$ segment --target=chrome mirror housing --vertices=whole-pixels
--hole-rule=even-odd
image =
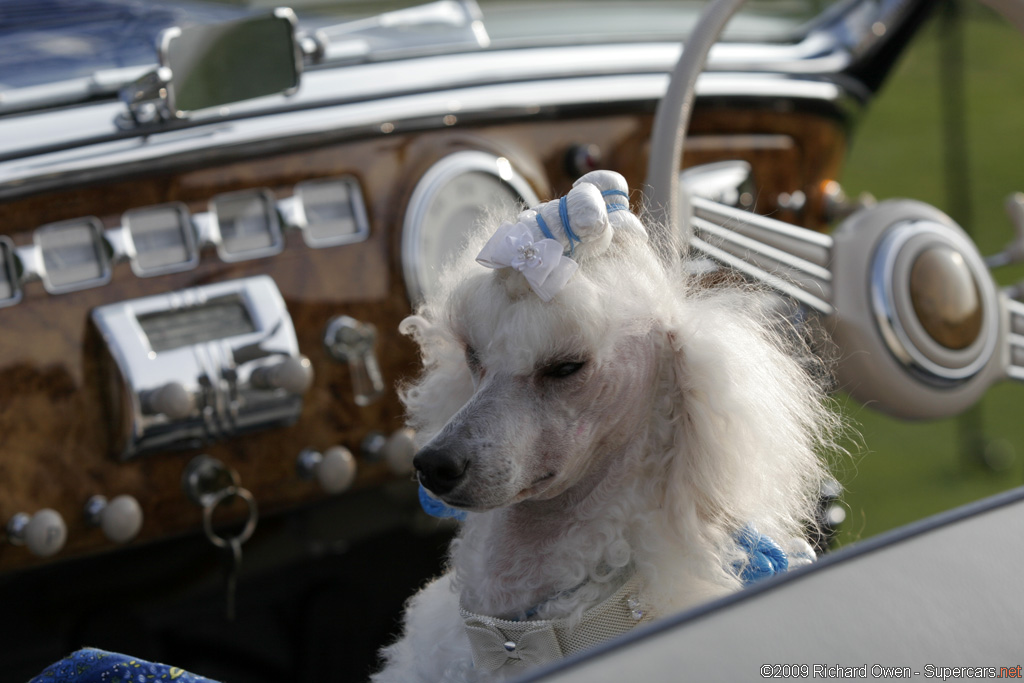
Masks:
[[[129,109],[122,123],[129,127],[165,120],[187,118],[190,113],[269,95],[295,93],[299,87],[303,63],[303,51],[296,36],[297,18],[290,8],[278,8],[266,16],[250,17],[220,24],[194,26],[186,28],[172,27],[162,32],[158,40],[159,67],[120,90],[120,97]]]

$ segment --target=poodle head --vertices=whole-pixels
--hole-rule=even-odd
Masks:
[[[476,512],[557,497],[572,504],[598,489],[614,499],[613,484],[631,479],[671,526],[676,538],[713,535],[713,544],[734,553],[732,535],[747,524],[769,534],[795,535],[810,518],[823,470],[817,452],[837,426],[819,384],[801,363],[815,361],[770,307],[773,297],[726,283],[716,287],[694,286],[676,244],[665,244],[660,254],[626,204],[626,184],[619,174],[603,171],[581,177],[567,197],[525,212],[472,244],[443,276],[439,291],[402,325],[418,341],[424,356],[425,373],[401,394],[421,445],[414,462],[422,485],[447,504]]]
[[[422,486],[449,505],[479,512],[528,500],[550,499],[599,480],[613,455],[626,449],[653,402],[658,346],[651,333],[651,307],[658,299],[656,272],[659,267],[641,223],[629,210],[625,180],[616,173],[601,171],[582,177],[566,197],[520,213],[517,223],[504,223],[481,250],[473,246],[450,273],[445,293],[404,324],[417,335],[427,357],[427,373],[420,383],[403,395],[419,433],[428,438],[414,460]]]

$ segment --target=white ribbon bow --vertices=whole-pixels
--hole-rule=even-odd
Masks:
[[[532,233],[526,224],[504,222],[485,245],[476,259],[480,264],[493,269],[512,267],[523,274],[534,291],[546,303],[562,290],[578,267],[576,262],[564,256],[562,244],[552,238],[534,241]]]
[[[509,637],[494,624],[483,618],[473,617],[466,620],[465,628],[472,647],[474,665],[481,670],[492,672],[506,666],[514,668],[537,665],[554,661],[562,657],[562,651],[557,640],[552,624],[548,622],[538,622],[531,624],[520,634]]]

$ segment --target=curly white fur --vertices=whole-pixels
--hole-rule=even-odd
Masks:
[[[836,423],[820,388],[794,355],[793,340],[771,322],[767,297],[745,288],[695,286],[680,259],[655,253],[635,215],[613,210],[604,229],[577,229],[579,270],[553,301],[542,303],[513,269],[490,271],[472,260],[488,234],[480,234],[445,276],[441,291],[401,325],[422,347],[424,375],[402,392],[421,446],[459,450],[468,464],[458,484],[440,498],[470,511],[450,549],[450,571],[411,599],[406,612],[404,637],[384,651],[386,665],[375,681],[432,681],[473,679],[469,648],[459,613],[459,599],[469,611],[512,618],[540,604],[536,618],[575,618],[616,590],[618,570],[632,564],[646,583],[644,601],[663,615],[740,587],[736,566],[746,559],[734,540],[737,530],[750,526],[779,541],[803,538],[824,472],[819,454]],[[558,211],[549,203],[538,210],[564,242]],[[625,188],[619,176],[605,173],[593,186]],[[519,218],[536,227],[535,212],[524,212]]]

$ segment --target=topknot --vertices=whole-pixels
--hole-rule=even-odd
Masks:
[[[628,185],[622,175],[612,171],[601,170],[591,172],[579,178],[565,197],[547,202],[521,213],[518,220],[531,227],[537,239],[548,238],[556,239],[563,244],[566,254],[575,260],[582,262],[607,250],[617,230],[633,233],[646,240],[647,233],[640,221],[629,209]]]

